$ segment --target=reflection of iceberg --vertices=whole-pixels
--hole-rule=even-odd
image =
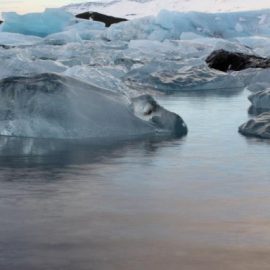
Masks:
[[[12,137],[0,136],[0,168],[9,167],[17,168],[38,165],[44,166],[47,170],[49,166],[59,166],[61,167],[72,164],[83,164],[100,163],[106,159],[125,156],[127,151],[134,149],[148,155],[154,155],[157,150],[162,146],[162,142],[166,139],[166,146],[169,140],[174,146],[177,139],[170,137],[152,137],[140,138],[133,140],[113,139],[115,140],[107,139],[68,140],[46,139]],[[177,144],[182,142],[182,140],[177,140]]]
[[[7,32],[19,33],[27,35],[46,36],[50,34],[62,31],[67,26],[68,26],[73,19],[73,15],[70,14],[60,9],[47,9],[42,13],[31,13],[24,15],[20,15],[14,12],[3,13],[4,23],[2,27],[2,31]]]
[[[0,135],[45,138],[105,138],[138,136],[154,134],[159,131],[166,133],[164,134],[172,133],[178,136],[185,135],[187,130],[185,125],[181,118],[175,114],[167,111],[161,107],[152,99],[138,98],[133,103],[134,112],[131,105],[124,96],[82,82],[75,79],[54,74],[41,74],[31,77],[13,77],[0,81]]]

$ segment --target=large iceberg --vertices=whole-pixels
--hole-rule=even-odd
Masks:
[[[74,19],[73,15],[60,9],[47,9],[42,13],[31,13],[23,15],[20,15],[14,12],[7,12],[2,14],[4,21],[2,28],[2,32],[7,32],[20,33],[26,35],[33,35],[43,37],[55,33],[63,31],[65,27],[71,24]]]
[[[29,77],[11,77],[0,81],[0,135],[43,138],[113,138],[148,135],[165,134],[170,134],[178,136],[184,136],[187,132],[187,127],[181,118],[177,115],[164,109],[155,102],[152,97],[148,96],[139,97],[130,102],[125,96],[102,89],[75,79],[55,74],[47,73]]]

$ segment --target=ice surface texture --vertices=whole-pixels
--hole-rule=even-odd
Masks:
[[[179,136],[185,135],[187,131],[186,126],[181,118],[177,115],[167,111],[161,107],[151,98],[145,99],[145,97],[138,98],[131,104],[120,94],[110,92],[68,77],[46,73],[30,77],[11,77],[0,81],[0,135],[45,138],[113,138],[148,135],[156,135],[157,132]],[[132,109],[132,104],[136,110]]]
[[[239,128],[239,132],[247,136],[257,137],[261,138],[270,139],[270,114],[269,112],[265,112],[254,118],[250,120],[241,126]]]
[[[226,13],[207,13],[191,12],[185,13],[163,10],[155,17],[146,17],[114,25],[104,32],[104,37],[111,40],[120,40],[147,39],[154,40],[179,39],[183,33],[192,33],[200,36],[224,38],[228,38],[245,37],[254,35],[265,36],[269,36],[270,32],[270,10],[244,12]],[[48,9],[43,13],[35,13],[23,15],[19,15],[15,13],[3,13],[4,23],[2,27],[2,31],[32,35],[43,36],[62,31],[73,21],[74,23],[74,16],[60,9]]]
[[[224,38],[229,39],[227,38],[243,37],[255,35],[269,36],[270,32],[270,10],[245,12],[225,13],[216,13],[212,14],[208,13],[190,12],[187,13],[175,12],[163,10],[155,17],[147,17],[126,22],[120,24],[114,25],[107,30],[106,37],[111,40],[118,39],[130,40],[137,39],[164,40],[167,39],[180,39],[181,35],[186,32],[190,32],[200,36]]]
[[[268,111],[270,111],[270,90],[268,87],[268,89],[261,91],[260,91],[249,96],[249,100],[250,100],[252,105],[249,110],[251,114],[252,113],[258,113]]]
[[[43,37],[53,33],[61,32],[67,26],[74,20],[73,15],[70,14],[60,9],[47,9],[42,13],[31,13],[23,15],[20,15],[14,12],[3,13],[4,23],[2,27],[2,31],[7,32],[19,33],[26,35],[33,35]]]

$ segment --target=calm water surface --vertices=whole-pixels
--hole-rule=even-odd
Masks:
[[[247,120],[248,100],[246,91],[230,95],[206,94],[208,95],[188,94],[159,98],[159,102],[167,108],[180,114],[188,124],[189,132],[188,137],[178,140],[170,139],[164,140],[150,139],[101,144],[85,142],[75,143],[25,140],[1,138],[0,175],[0,270],[108,270],[151,269],[160,270],[198,270],[270,269],[270,168],[269,163],[270,141],[246,138],[237,133],[238,126]]]

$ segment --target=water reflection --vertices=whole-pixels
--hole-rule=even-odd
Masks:
[[[47,139],[25,138],[0,136],[0,167],[31,167],[41,166],[48,167],[60,167],[74,165],[97,163],[105,159],[110,159],[124,156],[126,152],[132,149],[141,149],[143,155],[148,156],[155,155],[155,153],[158,149],[166,144],[166,146],[182,143],[185,139],[177,139],[173,137],[148,137],[144,138],[111,140],[107,139],[97,140],[63,140]]]
[[[8,138],[0,137],[0,270],[6,270],[90,270],[135,270],[139,269],[158,270],[171,269],[198,270],[240,270],[269,269],[270,261],[269,256],[270,227],[269,200],[270,184],[269,149],[270,141],[243,137],[237,132],[238,126],[247,119],[248,93],[226,97],[212,95],[202,96],[197,95],[164,96],[158,99],[165,107],[181,115],[188,123],[190,132],[187,137],[179,140],[168,138],[149,138],[137,140],[99,141],[63,141]]]

